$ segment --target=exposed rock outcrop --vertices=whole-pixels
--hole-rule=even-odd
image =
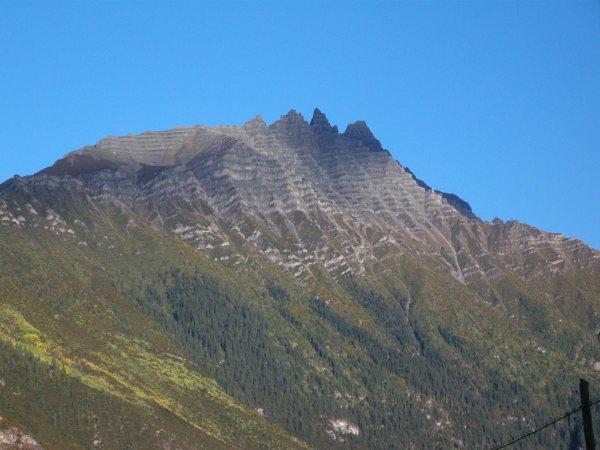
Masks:
[[[475,216],[468,203],[455,195],[436,191],[394,160],[373,135],[364,121],[356,121],[341,134],[318,108],[309,123],[293,109],[268,127],[259,115],[242,126],[184,127],[164,132],[146,132],[136,136],[111,137],[69,154],[35,176],[15,179],[1,185],[0,194],[17,191],[35,205],[37,195],[80,197],[119,205],[145,217],[194,245],[234,264],[243,262],[249,248],[284,266],[298,278],[310,277],[316,267],[337,276],[351,271],[361,273],[371,270],[374,261],[381,262],[407,251],[429,259],[432,264],[447,270],[463,283],[500,278],[507,269],[521,277],[528,278],[539,274],[600,265],[600,254],[579,241],[514,222],[483,222]],[[5,208],[1,211],[0,224],[22,224],[27,216]],[[243,251],[234,244],[240,237],[245,244]]]
[[[38,444],[34,438],[26,434],[16,427],[12,426],[5,428],[1,428],[2,424],[2,420],[0,418],[0,450],[43,450],[42,446]]]

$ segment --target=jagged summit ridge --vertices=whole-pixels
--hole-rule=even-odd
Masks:
[[[356,122],[348,125],[343,135],[353,139],[361,140],[360,141],[369,148],[373,150],[382,150],[382,146],[379,140],[377,140],[371,131],[368,127],[365,121],[360,120]]]
[[[162,132],[148,132],[135,136],[109,137],[92,146],[73,152],[36,176],[9,182],[5,189],[20,189],[32,195],[46,185],[109,204],[118,204],[166,229],[202,250],[219,248],[219,257],[236,264],[244,260],[247,249],[235,249],[235,242],[241,239],[265,257],[286,267],[298,278],[310,277],[318,267],[336,276],[349,272],[364,273],[374,264],[407,252],[431,259],[431,264],[442,268],[464,283],[501,277],[507,264],[521,276],[528,277],[546,271],[566,270],[596,261],[582,243],[524,226],[483,222],[474,215],[467,203],[456,196],[434,190],[394,160],[372,133],[363,120],[350,124],[341,135],[319,109],[315,109],[311,121],[307,122],[301,114],[292,110],[270,125],[258,116],[241,126],[206,127],[201,125]],[[531,258],[527,255],[540,253],[541,257]]]
[[[317,133],[338,133],[338,129],[337,126],[332,126],[324,113],[323,113],[317,108],[315,108],[310,124]]]
[[[337,126],[332,126],[323,112],[316,108],[309,124],[302,115],[293,109],[269,126],[260,115],[248,121],[242,126],[223,126],[211,128],[200,125],[188,127],[180,127],[167,131],[150,131],[135,135],[128,135],[119,137],[109,136],[95,144],[70,153],[57,163],[58,167],[53,167],[50,172],[61,173],[73,166],[78,167],[85,161],[86,167],[92,168],[91,160],[96,161],[100,167],[105,168],[109,163],[136,168],[143,166],[171,166],[187,162],[202,152],[211,148],[207,143],[233,139],[245,144],[273,147],[294,143],[297,148],[313,145],[321,134],[331,134],[329,144],[333,145],[337,139],[348,138],[362,142],[366,148],[373,150],[382,150],[381,145],[373,136],[363,120],[349,125],[345,133],[340,136]],[[78,157],[87,156],[83,159]]]

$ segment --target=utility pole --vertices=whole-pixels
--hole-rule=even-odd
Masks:
[[[592,424],[592,420],[589,396],[589,390],[588,383],[585,379],[580,379],[580,393],[582,410],[583,428],[584,429],[585,445],[586,450],[596,450],[594,434]]]

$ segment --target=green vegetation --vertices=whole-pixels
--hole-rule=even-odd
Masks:
[[[599,327],[597,282],[580,275],[541,278],[527,284],[509,274],[494,283],[466,287],[417,257],[404,256],[386,261],[388,270],[368,278],[348,275],[335,280],[321,269],[318,278],[301,285],[287,273],[253,253],[243,268],[217,263],[186,244],[117,208],[97,211],[79,203],[54,210],[81,222],[73,234],[57,234],[41,227],[0,227],[0,378],[4,383],[0,388],[0,427],[10,423],[29,433],[47,448],[89,448],[97,439],[101,448],[252,448],[488,448],[577,405],[577,382],[581,375],[599,387],[600,377],[591,369],[600,356],[594,331]],[[522,448],[567,448],[579,441],[575,422],[565,422],[530,439]],[[333,441],[331,420],[342,419],[360,429],[356,436],[338,432]],[[308,239],[318,235],[308,224],[303,231]]]
[[[0,428],[11,424],[25,430],[39,439],[46,448],[63,449],[105,448],[110,449],[153,448],[166,444],[190,447],[228,448],[224,443],[198,430],[190,428],[186,423],[159,407],[139,407],[100,390],[91,388],[77,377],[72,376],[62,364],[53,359],[50,363],[37,358],[26,349],[0,340],[0,410],[6,421],[0,422]]]
[[[163,448],[168,445],[183,448],[298,448],[307,446],[251,409],[237,402],[199,368],[182,357],[184,350],[158,329],[130,298],[132,286],[145,274],[130,263],[140,247],[149,252],[155,251],[153,268],[159,267],[164,258],[164,248],[150,240],[154,232],[150,229],[130,240],[124,235],[110,232],[111,240],[120,245],[120,258],[114,258],[115,247],[105,252],[102,247],[91,249],[86,246],[67,250],[60,238],[43,231],[28,234],[1,229],[0,253],[7,264],[2,268],[0,288],[0,337],[7,360],[15,359],[15,364],[2,364],[0,376],[13,391],[4,390],[0,407],[0,416],[32,435],[47,448],[90,448],[94,440],[105,442],[96,448]],[[89,416],[105,417],[100,431],[90,429],[87,421],[74,428],[70,421]],[[180,258],[176,242],[166,253],[172,252],[172,258]],[[49,383],[59,383],[64,390],[46,389]],[[59,421],[53,419],[52,413],[62,418],[65,410],[74,410]],[[56,371],[51,367],[60,367],[59,382],[54,381]],[[17,364],[22,355],[26,362]],[[40,397],[41,390],[48,395]]]

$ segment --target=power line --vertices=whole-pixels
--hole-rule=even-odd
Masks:
[[[582,405],[575,409],[570,411],[559,417],[555,418],[539,427],[516,438],[511,441],[494,448],[493,450],[499,450],[505,448],[514,444],[521,440],[526,438],[564,419],[569,416],[578,412],[587,407],[590,407],[600,402],[600,398],[591,402],[586,405]]]

